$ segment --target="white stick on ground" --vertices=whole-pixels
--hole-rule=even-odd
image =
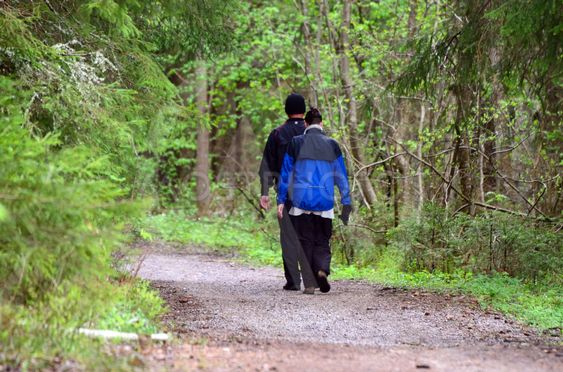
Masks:
[[[97,337],[107,339],[113,339],[117,338],[127,340],[139,340],[139,335],[135,333],[131,333],[121,332],[109,330],[100,330],[80,328],[79,327],[78,332],[89,337]],[[169,335],[165,333],[158,333],[150,335],[151,340],[158,341],[169,341]]]

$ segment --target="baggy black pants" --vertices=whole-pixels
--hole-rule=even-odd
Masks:
[[[291,206],[286,205],[283,212],[283,218],[278,220],[280,228],[280,243],[281,243],[285,277],[289,285],[294,285],[299,287],[301,282],[300,277],[302,276],[305,287],[309,287],[316,286],[316,280],[311,269],[310,261],[307,260],[299,238],[297,230],[295,228],[295,216],[291,216],[287,213]]]
[[[330,246],[330,239],[332,235],[332,219],[326,218],[312,214],[303,214],[299,216],[293,216],[293,222],[306,258],[310,265],[312,271],[316,277],[319,270],[324,270],[328,276],[330,272],[331,253]]]

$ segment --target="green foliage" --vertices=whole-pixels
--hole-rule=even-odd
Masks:
[[[88,22],[92,22],[94,17],[107,22],[111,26],[110,33],[116,33],[126,38],[131,38],[140,36],[140,32],[134,23],[129,13],[129,7],[139,7],[141,2],[134,0],[130,0],[117,2],[112,0],[90,0],[81,6],[80,13],[85,17]]]
[[[486,13],[485,17],[500,24],[499,33],[504,40],[507,56],[503,61],[502,68],[504,74],[509,75],[513,73],[519,76],[521,80],[526,80],[535,85],[540,89],[548,80],[561,74],[560,60],[562,51],[561,36],[562,28],[560,6],[557,1],[536,1],[511,0],[503,2],[496,8]]]
[[[105,281],[110,271],[111,251],[123,241],[121,230],[124,222],[137,215],[143,210],[140,203],[121,200],[127,191],[121,188],[119,176],[112,171],[112,166],[107,157],[98,155],[87,146],[62,147],[58,135],[33,136],[25,125],[25,104],[29,101],[30,93],[16,88],[18,81],[0,76],[0,149],[0,200],[1,204],[0,235],[0,280],[3,284],[0,293],[3,305],[0,310],[0,320],[2,331],[0,335],[0,354],[2,363],[27,368],[40,368],[57,354],[72,356],[86,363],[89,356],[81,348],[92,349],[91,342],[78,339],[72,331],[104,313],[109,317],[116,313],[131,320],[134,313],[138,320],[127,324],[128,329],[146,331],[155,329],[154,322],[161,309],[161,301],[144,286],[137,286],[129,290],[117,289],[124,294],[109,301],[108,294],[117,290]],[[100,322],[104,325],[115,325],[125,328],[125,324]]]
[[[155,321],[161,315],[165,312],[164,301],[160,298],[156,292],[150,289],[148,282],[138,280],[123,284],[116,288],[109,308],[101,313],[101,316],[90,323],[92,328],[113,330],[125,332],[132,332],[142,334],[152,334],[160,331]]]
[[[21,93],[17,93],[13,81],[0,77],[0,85],[5,93],[1,98],[3,110],[0,143],[0,187],[2,191],[0,198],[10,217],[0,224],[0,279],[3,283],[2,296],[23,303],[41,299],[64,282],[79,275],[87,282],[103,279],[111,250],[119,241],[117,234],[121,222],[133,215],[138,209],[133,204],[116,201],[125,193],[112,178],[117,178],[111,171],[111,167],[106,158],[97,156],[83,146],[54,151],[61,144],[56,136],[49,135],[36,139],[30,136],[29,131],[23,126],[22,105],[24,101]]]
[[[281,262],[278,247],[278,241],[272,226],[263,227],[249,216],[243,213],[235,217],[231,215],[230,219],[214,218],[196,219],[188,214],[179,211],[150,216],[140,222],[139,229],[148,233],[152,236],[165,240],[205,247],[225,252],[245,252],[245,255],[263,264],[276,264]]]
[[[518,320],[542,329],[560,328],[563,321],[563,289],[560,285],[551,285],[547,284],[535,285],[529,284],[505,274],[495,273],[491,275],[474,275],[470,272],[460,270],[450,273],[421,271],[411,272],[401,271],[402,255],[393,250],[388,250],[374,267],[340,266],[333,268],[333,279],[342,279],[369,280],[374,282],[392,286],[410,288],[419,288],[468,294],[475,297],[484,308],[491,308],[509,315]]]
[[[7,220],[9,217],[8,211],[7,211],[6,207],[4,207],[1,203],[0,206],[0,222]]]
[[[231,0],[209,0],[205,1],[191,0],[160,0],[156,1],[143,1],[141,9],[138,13],[138,23],[146,34],[146,38],[152,45],[161,60],[167,65],[177,66],[204,55],[212,55],[229,50],[232,46],[231,42],[234,25],[231,20],[240,9],[241,3]]]
[[[155,162],[150,158],[167,122],[176,115],[175,89],[152,58],[134,43],[123,41],[121,31],[111,32],[113,39],[96,33],[105,28],[99,24],[130,22],[130,18],[112,19],[109,14],[91,23],[78,23],[71,14],[80,4],[68,2],[63,14],[57,2],[53,10],[50,3],[33,4],[15,1],[12,7],[1,7],[0,12],[0,137],[0,278],[3,284],[0,290],[1,307],[0,364],[21,368],[41,368],[49,366],[56,355],[73,359],[86,366],[90,356],[99,358],[100,348],[97,342],[85,340],[74,333],[75,328],[87,325],[116,327],[139,332],[156,331],[156,318],[162,310],[162,301],[143,284],[118,285],[107,281],[114,273],[110,266],[112,251],[125,242],[124,227],[131,218],[137,217],[147,209],[148,203],[142,196],[152,193]],[[102,16],[92,8],[92,18]],[[135,32],[125,35],[130,38],[140,36]],[[109,7],[103,11],[112,12],[117,9]]]
[[[158,65],[144,52],[134,45],[126,43],[117,44],[105,39],[97,38],[94,33],[87,36],[75,32],[71,21],[63,22],[58,19],[58,27],[74,37],[67,42],[58,42],[54,33],[32,33],[31,30],[50,21],[39,18],[22,18],[9,11],[0,10],[0,19],[7,27],[8,33],[2,33],[2,42],[6,49],[0,49],[0,64],[19,82],[20,87],[31,92],[24,120],[33,135],[41,137],[56,134],[60,146],[84,145],[95,156],[106,157],[107,167],[112,174],[112,180],[119,181],[122,187],[135,194],[145,194],[154,192],[153,180],[156,163],[151,159],[158,151],[161,139],[165,136],[167,123],[174,122],[178,111],[176,104],[173,100],[176,90],[164,75]],[[16,44],[14,40],[24,39]]]
[[[446,210],[431,204],[427,204],[420,215],[407,219],[397,228],[391,232],[392,243],[405,253],[405,266],[413,270],[438,270],[450,273],[459,268],[477,273],[506,272],[514,276],[531,281],[560,281],[559,271],[563,262],[563,242],[560,234],[552,231],[550,227],[535,224],[523,218],[500,213],[484,213],[475,217],[459,214],[453,216]]]
[[[16,307],[1,303],[0,308],[0,362],[4,366],[8,365],[17,366],[23,370],[38,370],[45,369],[52,365],[51,360],[58,355],[63,355],[75,361],[76,365],[83,365],[96,366],[100,368],[108,368],[117,364],[114,358],[99,358],[99,345],[97,341],[79,337],[67,332],[63,328],[49,327],[44,326],[52,323],[54,318],[64,324],[64,320],[57,317],[61,315],[53,312],[47,307],[40,311],[22,307]],[[67,308],[62,310],[72,311],[76,309]]]
[[[71,330],[84,325],[153,333],[163,304],[144,282],[109,283],[111,252],[124,242],[123,227],[147,209],[146,195],[160,201],[159,206],[186,211],[157,214],[142,221],[136,230],[143,239],[159,238],[212,247],[224,251],[239,251],[250,261],[281,266],[275,218],[256,222],[238,200],[242,198],[230,184],[257,189],[250,177],[267,134],[283,120],[283,98],[294,89],[319,102],[329,132],[349,149],[348,104],[339,75],[338,29],[342,19],[342,3],[329,1],[325,16],[319,2],[255,2],[180,0],[85,0],[41,1],[13,0],[0,7],[0,281],[0,356],[17,368],[42,368],[55,355],[70,355],[81,362],[80,348],[96,349],[91,342],[75,336]],[[450,1],[435,3],[385,0],[356,2],[353,7],[349,62],[358,108],[358,129],[365,163],[346,154],[352,169],[388,157],[398,150],[393,140],[401,140],[412,153],[421,148],[421,156],[438,169],[451,169],[452,186],[459,184],[460,158],[449,147],[471,148],[469,173],[478,174],[476,154],[487,144],[493,144],[497,166],[515,170],[524,182],[516,186],[549,215],[556,215],[562,181],[557,168],[561,163],[560,140],[561,14],[557,1]],[[499,213],[456,215],[431,204],[404,220],[392,202],[409,211],[414,205],[405,186],[415,170],[414,163],[398,166],[395,158],[368,169],[381,201],[365,209],[356,190],[357,210],[349,227],[334,223],[335,276],[367,278],[399,285],[454,289],[473,294],[485,303],[542,327],[561,325],[561,237],[547,226]],[[195,161],[197,128],[202,122],[211,130],[212,210],[223,218],[196,219],[191,172]],[[208,113],[202,116],[195,104],[194,58],[207,65]],[[501,186],[482,191],[484,201],[510,209],[527,205]],[[421,167],[424,189],[421,197],[438,201],[441,184],[427,168]],[[232,144],[243,147],[231,179],[227,150]],[[424,107],[427,115],[420,129],[411,127]],[[307,21],[313,45],[305,45],[303,21]],[[301,13],[300,4],[308,5],[308,16]],[[504,152],[520,144],[523,150]],[[397,91],[414,97],[394,96]],[[385,234],[398,221],[400,226]]]
[[[377,203],[373,205],[371,210],[360,208],[352,213],[351,219],[347,227],[337,217],[333,221],[333,234],[331,243],[332,251],[332,258],[333,262],[345,264],[349,265],[353,264],[362,267],[369,266],[376,263],[380,260],[388,241],[386,233],[393,225],[393,216],[387,205],[383,203]],[[334,212],[337,216],[340,212],[337,208]]]

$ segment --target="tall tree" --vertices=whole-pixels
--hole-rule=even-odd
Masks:
[[[196,181],[196,192],[198,211],[198,216],[204,216],[208,214],[211,195],[209,173],[210,169],[209,150],[209,132],[207,116],[208,110],[208,91],[207,68],[206,63],[200,59],[196,63],[195,75],[197,80],[196,83],[196,104],[199,115],[199,119],[197,125],[197,151],[195,171]]]
[[[343,4],[342,13],[342,20],[340,30],[340,42],[338,46],[340,69],[340,75],[345,96],[348,106],[348,111],[346,117],[346,121],[349,137],[351,154],[359,168],[363,167],[366,163],[364,159],[363,148],[358,127],[358,111],[356,98],[354,90],[354,80],[351,69],[349,59],[351,54],[349,37],[351,21],[352,5],[352,0],[345,0]],[[361,188],[362,194],[368,206],[375,204],[377,198],[372,184],[369,178],[368,169],[358,171],[358,181]]]

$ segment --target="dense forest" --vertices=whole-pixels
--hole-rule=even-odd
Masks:
[[[271,130],[284,122],[284,98],[295,91],[323,113],[325,130],[343,146],[355,208],[349,226],[336,228],[332,247],[342,264],[361,268],[385,265],[391,258],[401,271],[467,275],[502,275],[555,295],[555,317],[561,326],[562,213],[562,18],[559,0],[277,0],[273,1],[169,0],[0,0],[0,340],[0,364],[37,369],[57,356],[82,354],[83,344],[71,330],[87,325],[153,332],[163,302],[141,281],[122,271],[121,252],[134,239],[150,238],[157,233],[145,224],[146,215],[168,215],[193,225],[236,220],[255,235],[275,236],[274,216],[257,208],[260,189],[257,173],[265,142]],[[123,319],[132,314],[140,321],[132,325]],[[278,251],[275,243],[258,249]],[[74,357],[86,364],[88,356]]]

